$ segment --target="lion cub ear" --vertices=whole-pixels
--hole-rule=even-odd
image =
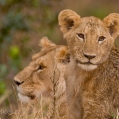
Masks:
[[[43,48],[50,46],[56,46],[56,44],[50,41],[47,37],[44,37],[40,40],[39,45],[40,46]]]
[[[70,62],[70,55],[69,55],[67,46],[63,46],[65,47],[62,47],[59,49],[58,50],[55,58],[57,63],[62,63],[66,64]]]
[[[77,26],[78,25],[79,25],[80,20],[80,16],[73,11],[68,9],[61,11],[58,17],[59,23],[59,25],[62,27],[60,28],[64,35],[66,33],[71,29]]]
[[[103,21],[106,26],[109,30],[109,32],[114,39],[118,36],[119,32],[119,14],[115,13],[112,13],[110,14],[106,17],[103,19]]]

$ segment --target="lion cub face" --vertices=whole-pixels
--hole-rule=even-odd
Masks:
[[[61,52],[63,50],[65,53],[66,49],[66,47],[64,46],[58,46],[51,42],[45,37],[41,40],[42,49],[41,52],[37,53],[38,54],[33,55],[32,60],[28,66],[27,66],[20,72],[14,77],[14,79],[17,85],[18,95],[19,99],[23,102],[33,101],[38,98],[41,94],[44,96],[52,97],[53,95],[53,91],[52,93],[53,87],[52,81],[54,70],[55,70],[55,66],[57,65],[55,61],[55,57],[58,55],[60,55],[58,52]],[[64,68],[64,65],[62,63],[62,68]],[[64,54],[66,53],[62,54],[62,55],[66,55]],[[55,73],[57,73],[56,71]]]
[[[89,17],[82,18],[73,11],[71,10],[63,10],[59,15],[59,24],[61,27],[61,31],[63,32],[64,36],[65,39],[67,40],[69,49],[71,54],[75,60],[78,64],[78,66],[86,70],[92,70],[98,67],[99,64],[103,62],[108,58],[109,54],[114,42],[114,40],[117,36],[119,29],[119,14],[114,13],[112,14],[111,14],[102,20],[99,19],[93,16]]]

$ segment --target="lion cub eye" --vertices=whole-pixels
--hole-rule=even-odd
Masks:
[[[42,64],[40,64],[37,69],[38,70],[44,70],[42,69],[47,68]]]
[[[84,34],[80,33],[76,33],[78,34],[76,36],[80,39],[84,40]]]
[[[99,43],[100,42],[104,41],[105,37],[104,36],[100,36],[98,39]]]
[[[42,70],[43,68],[44,67],[40,65],[37,70]]]

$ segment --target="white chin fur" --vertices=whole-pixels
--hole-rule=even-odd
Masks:
[[[93,65],[89,64],[90,65],[84,64],[82,64],[78,63],[78,66],[83,69],[88,71],[93,70],[97,68],[97,65]]]
[[[18,92],[18,96],[21,102],[22,101],[24,103],[26,103],[30,101],[30,98],[19,93]]]

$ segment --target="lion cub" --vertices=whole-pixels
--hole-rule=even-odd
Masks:
[[[52,101],[54,98],[58,101],[56,102],[52,102],[55,103],[56,107],[52,107],[55,112],[56,109],[57,113],[59,110],[59,115],[57,116],[61,117],[65,114],[66,108],[66,98],[65,94],[66,86],[64,78],[64,72],[66,67],[67,61],[65,60],[68,55],[66,54],[67,50],[67,48],[66,46],[58,45],[55,44],[50,41],[49,41],[47,37],[43,37],[40,42],[40,46],[42,47],[41,52],[38,53],[32,56],[32,60],[28,66],[27,66],[20,72],[14,77],[14,79],[16,83],[18,91],[18,95],[19,99],[23,102],[28,102],[34,100],[35,100],[40,97],[41,93],[43,97],[50,97]],[[53,112],[52,112],[53,114],[55,113]],[[55,117],[54,117],[54,118],[58,119]],[[50,115],[53,116],[55,115]],[[56,89],[54,89],[55,87]],[[55,90],[55,92],[53,91]],[[55,94],[55,98],[54,96]]]
[[[114,45],[114,41],[118,35],[119,33],[119,14],[115,13],[110,14],[102,20],[93,16],[81,18],[78,14],[71,10],[63,10],[59,15],[59,24],[64,35],[64,37],[67,41],[70,55],[71,55],[70,63],[67,66],[65,75],[66,79],[66,90],[67,98],[69,109],[68,118],[66,119],[111,119],[116,118],[117,111],[119,108],[119,49]]]

